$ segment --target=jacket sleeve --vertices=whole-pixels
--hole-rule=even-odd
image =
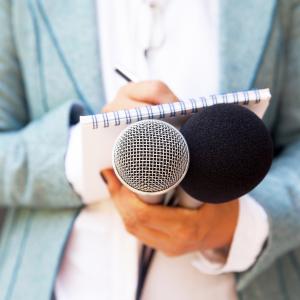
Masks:
[[[291,28],[289,34],[289,39],[287,51],[287,60],[285,76],[285,82],[278,114],[275,133],[275,139],[276,145],[283,149],[277,157],[275,158],[269,173],[263,181],[251,194],[262,206],[267,214],[270,228],[269,236],[264,248],[256,263],[247,271],[238,275],[238,289],[240,290],[247,286],[247,284],[259,274],[266,269],[278,258],[288,252],[300,246],[300,141],[300,58],[299,54],[300,44],[300,4],[294,7]]]
[[[70,115],[74,106],[72,101],[65,101],[58,107],[50,111],[39,119],[31,122],[27,106],[20,66],[16,52],[12,33],[11,14],[11,1],[3,0],[0,5],[0,132],[0,206],[51,207],[55,208],[81,206],[81,199],[76,196],[65,177],[64,168],[64,158],[68,140],[68,136]]]

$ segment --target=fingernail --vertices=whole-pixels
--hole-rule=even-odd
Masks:
[[[100,171],[100,175],[105,184],[107,184],[107,180],[102,171],[101,173]]]

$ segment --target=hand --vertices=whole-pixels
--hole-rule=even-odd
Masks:
[[[145,203],[135,194],[122,185],[115,175],[112,169],[102,171],[102,176],[104,176],[108,185],[108,188],[114,202],[122,218],[127,231],[134,235],[138,239],[146,245],[161,251],[170,256],[176,256],[195,251],[220,248],[229,247],[232,240],[237,222],[239,211],[239,203],[237,199],[230,202],[222,204],[204,204],[198,209],[193,210],[176,207],[168,207],[157,205],[150,205]]]
[[[128,109],[144,105],[146,104],[153,105],[172,102],[178,101],[177,97],[173,93],[166,84],[160,81],[156,81],[144,81],[136,83],[130,83],[120,88],[114,100],[106,105],[101,112],[105,112],[116,111],[122,109]]]

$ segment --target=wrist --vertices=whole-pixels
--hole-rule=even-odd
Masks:
[[[226,256],[226,252],[228,255],[228,249],[230,249],[238,222],[239,212],[239,198],[226,203],[220,204],[205,204],[206,208],[209,212],[213,221],[211,223],[210,229],[207,233],[203,241],[203,246],[200,250],[202,251],[214,249]]]

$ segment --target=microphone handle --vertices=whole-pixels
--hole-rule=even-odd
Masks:
[[[200,206],[204,203],[192,197],[188,194],[180,187],[178,187],[177,190],[177,197],[178,201],[176,201],[177,204],[182,207],[191,209],[195,209],[200,207]]]
[[[149,195],[143,194],[138,194],[141,199],[145,202],[149,204],[159,204],[171,206],[178,206],[190,209],[195,209],[199,207],[204,203],[192,197],[188,194],[180,187],[176,188],[178,189],[173,189],[166,193],[162,194],[155,195],[147,194]],[[170,205],[170,200],[174,201],[175,202],[174,203]],[[176,191],[176,196],[175,201],[173,197]]]
[[[149,194],[138,194],[139,198],[143,200],[145,202],[149,204],[158,204],[167,205],[173,196],[175,192],[175,189],[173,189],[165,193],[153,195]]]

